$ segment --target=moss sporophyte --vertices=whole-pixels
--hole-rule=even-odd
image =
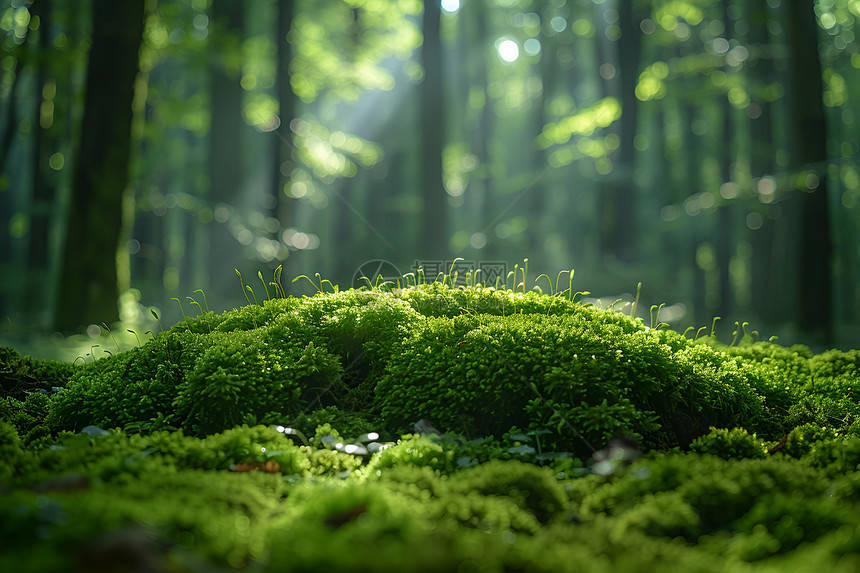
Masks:
[[[132,349],[105,355],[98,344],[73,364],[34,360],[0,348],[0,487],[7,502],[0,504],[0,571],[67,571],[85,557],[97,560],[124,546],[157,568],[250,567],[264,571],[355,570],[398,571],[456,570],[659,571],[809,570],[856,571],[860,566],[860,403],[857,396],[860,351],[821,353],[759,341],[747,323],[736,323],[730,346],[717,341],[716,325],[676,333],[660,322],[661,305],[651,306],[647,324],[635,315],[639,292],[625,312],[588,305],[574,290],[571,269],[566,290],[543,274],[536,278],[547,290],[528,288],[527,262],[500,288],[481,283],[476,272],[459,288],[453,266],[439,281],[428,283],[421,269],[397,282],[342,291],[318,275],[303,278],[317,292],[305,297],[286,297],[279,268],[270,282],[258,273],[265,299],[238,275],[247,306],[219,314],[210,311],[204,293],[185,299],[198,309],[169,329],[135,340]]]

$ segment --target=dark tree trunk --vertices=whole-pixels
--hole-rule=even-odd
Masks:
[[[707,305],[705,268],[700,264],[699,249],[705,245],[705,234],[702,229],[702,215],[692,215],[684,213],[681,216],[686,218],[686,225],[688,233],[686,240],[689,250],[689,262],[692,274],[692,294],[691,299],[693,320],[696,325],[705,323],[709,318]],[[685,162],[684,173],[684,179],[688,189],[698,190],[700,183],[699,137],[694,133],[693,126],[696,107],[690,103],[683,103],[682,110],[684,135],[683,150],[683,157]],[[684,205],[682,200],[679,205],[683,213]]]
[[[20,80],[23,68],[23,56],[32,38],[28,27],[26,41],[18,46],[16,50],[12,55],[15,59],[12,84],[10,87],[3,118],[4,131],[0,137],[0,229],[4,230],[0,235],[0,271],[5,275],[12,273],[15,259],[11,238],[8,228],[10,220],[14,213],[13,197],[8,188],[9,183],[8,176],[10,170],[7,164],[15,137],[18,133],[18,92],[22,84]],[[13,287],[12,281],[4,281],[0,288],[0,313],[8,315],[14,303],[13,299],[18,287]]]
[[[273,143],[272,192],[275,200],[273,216],[280,220],[282,228],[291,226],[296,219],[293,215],[294,201],[285,193],[292,170],[292,140],[290,124],[296,114],[296,99],[291,87],[289,66],[292,58],[292,44],[286,39],[292,27],[295,8],[295,0],[279,0],[277,7],[276,57],[277,69],[275,80],[275,89],[279,104],[280,124],[275,132],[276,136]]]
[[[774,256],[774,223],[772,218],[764,215],[761,228],[748,231],[752,250],[751,265],[751,299],[754,313],[761,320],[770,326],[777,321],[776,311],[779,291],[777,278],[778,268]],[[760,116],[752,119],[750,165],[752,177],[759,178],[773,172],[774,143],[773,138],[773,105],[763,98],[754,102],[760,108]],[[769,58],[765,59],[765,50],[770,48],[771,43],[767,26],[768,22],[768,8],[766,0],[755,0],[750,3],[747,19],[749,26],[751,48],[758,50],[759,57],[752,59],[746,67],[748,74],[762,85],[770,85],[772,76],[772,62]]]
[[[487,243],[484,252],[484,257],[491,258],[498,256],[499,251],[491,225],[493,221],[492,180],[490,169],[491,161],[489,145],[492,135],[494,110],[493,103],[489,93],[488,61],[491,42],[488,20],[488,11],[487,0],[479,0],[474,3],[474,15],[476,28],[475,39],[475,47],[477,66],[474,82],[483,93],[483,102],[478,119],[477,129],[474,134],[478,168],[475,174],[475,179],[481,189],[478,202],[479,223],[482,232],[486,234]]]
[[[111,322],[118,320],[117,252],[121,228],[123,195],[127,184],[131,137],[132,106],[135,80],[139,67],[139,56],[144,20],[144,0],[94,0],[92,8],[92,34],[87,73],[84,116],[72,187],[69,218],[62,262],[55,321],[56,329],[69,331],[88,323]]]
[[[49,78],[51,44],[50,39],[51,5],[50,0],[37,0],[31,7],[31,17],[40,17],[39,33],[34,107],[33,111],[32,186],[32,197],[30,213],[30,228],[28,258],[29,269],[34,279],[29,286],[27,307],[33,312],[38,313],[40,309],[50,309],[52,305],[44,303],[45,293],[38,287],[48,283],[50,271],[49,264],[49,241],[51,225],[51,214],[54,210],[54,182],[48,180],[48,163],[51,147],[49,126],[43,125],[42,119],[43,103],[45,99],[44,90]],[[44,313],[40,313],[39,322],[45,319]]]
[[[343,284],[348,284],[352,278],[352,272],[362,261],[355,261],[357,239],[355,236],[356,230],[352,223],[354,215],[351,211],[353,203],[359,196],[360,179],[361,175],[357,174],[354,178],[344,178],[332,185],[336,199],[334,203],[335,215],[333,238],[334,278]],[[352,20],[350,32],[350,37],[352,52],[354,58],[352,64],[357,65],[357,60],[360,44],[363,24],[359,8],[353,7],[352,12]]]
[[[635,202],[636,198],[633,175],[635,154],[634,139],[636,134],[638,117],[638,102],[635,96],[635,89],[639,74],[640,52],[642,36],[639,27],[641,17],[632,0],[619,2],[618,7],[621,36],[617,43],[618,57],[617,79],[613,80],[617,89],[613,90],[606,83],[604,88],[605,96],[613,95],[613,91],[618,91],[623,112],[618,126],[620,145],[615,160],[614,171],[601,186],[599,207],[600,213],[599,244],[602,255],[610,255],[621,262],[631,262],[635,257]],[[612,58],[604,57],[603,62],[611,62]]]
[[[232,216],[236,216],[236,206],[241,195],[243,182],[241,142],[244,122],[241,114],[242,90],[239,81],[240,69],[227,69],[221,57],[213,57],[210,72],[211,113],[209,159],[210,200],[216,211],[218,206],[227,207]],[[225,223],[214,222],[211,229],[209,255],[210,288],[215,292],[229,292],[236,278],[232,271],[233,267],[242,268],[242,247],[232,233],[229,218]],[[211,14],[214,27],[211,39],[221,43],[225,50],[236,49],[243,36],[245,3],[232,0],[213,0]]]
[[[546,109],[551,97],[554,83],[554,78],[557,67],[555,42],[551,37],[543,37],[541,56],[539,67],[541,82],[541,94],[536,103],[535,124],[534,138],[538,136],[547,122]],[[539,179],[532,187],[529,192],[528,211],[528,252],[538,254],[533,260],[533,267],[542,268],[545,262],[540,254],[543,250],[541,243],[542,235],[540,221],[546,211],[549,186]],[[540,146],[534,145],[533,168],[535,173],[539,178],[546,165],[546,153]],[[542,21],[547,18],[548,11],[541,15]]]
[[[440,3],[434,0],[424,0],[424,13],[422,21],[423,42],[421,49],[421,60],[425,74],[420,90],[421,186],[423,205],[421,215],[420,256],[430,258],[444,258],[447,253],[447,222],[446,199],[442,181],[442,156],[444,140],[444,119],[442,66],[440,28]]]
[[[715,251],[719,289],[719,302],[715,312],[724,320],[728,320],[733,307],[733,293],[730,272],[730,266],[734,236],[735,215],[737,210],[732,202],[728,201],[724,204],[720,204],[717,208],[717,229]],[[721,179],[723,183],[731,182],[733,177],[732,168],[732,160],[734,155],[733,107],[725,95],[722,102],[722,130],[719,162]],[[729,0],[723,0],[723,21],[727,38],[731,38],[732,20],[729,15]]]
[[[791,2],[786,4],[789,59],[789,85],[787,90],[790,122],[791,164],[795,171],[808,171],[807,184],[801,193],[800,256],[798,322],[801,329],[826,344],[832,340],[833,330],[831,303],[832,275],[831,271],[832,251],[830,218],[828,208],[827,181],[826,125],[823,101],[822,71],[818,49],[818,28],[812,4],[805,2]]]
[[[16,59],[12,85],[10,89],[3,123],[4,127],[4,131],[0,139],[0,170],[6,171],[6,163],[12,147],[18,127],[18,116],[16,102],[17,89],[20,83],[20,78],[23,67],[22,54],[18,53]]]

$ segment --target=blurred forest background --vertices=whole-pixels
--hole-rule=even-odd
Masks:
[[[665,301],[660,318],[680,330],[722,317],[726,338],[736,319],[784,342],[860,347],[860,73],[860,48],[854,36],[860,20],[859,0],[26,0],[1,0],[0,9],[0,327],[5,338],[43,332],[105,334],[97,325],[144,324],[155,308],[166,326],[181,316],[173,296],[197,313],[188,295],[218,310],[246,303],[234,266],[264,298],[257,276],[283,264],[288,293],[314,292],[295,275],[316,273],[347,288],[358,274],[404,274],[423,264],[431,277],[456,257],[502,275],[529,257],[529,277],[575,268],[575,287],[611,301],[643,283],[641,309]]]

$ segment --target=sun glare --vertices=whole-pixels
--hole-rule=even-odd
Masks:
[[[441,0],[441,7],[445,12],[450,13],[454,13],[458,11],[460,7],[460,0]]]
[[[519,46],[514,40],[506,39],[499,43],[497,48],[500,58],[506,62],[513,62],[517,60],[519,56]]]

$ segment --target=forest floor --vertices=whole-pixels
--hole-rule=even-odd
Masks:
[[[144,340],[133,349],[95,360],[66,363],[37,360],[0,348],[0,570],[7,571],[588,571],[859,571],[860,556],[860,351],[813,353],[801,345],[788,348],[746,336],[730,347],[709,336],[693,338],[621,313],[580,303],[568,291],[552,295],[435,283],[394,290],[354,290],[273,299],[220,314],[204,311]]]

